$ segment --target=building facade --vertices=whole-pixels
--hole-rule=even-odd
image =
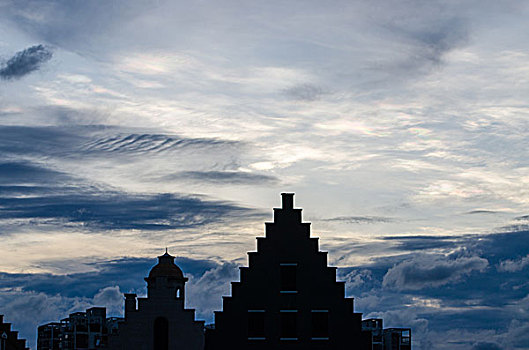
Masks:
[[[68,318],[64,318],[59,322],[52,322],[38,327],[37,350],[66,350],[89,349],[99,349],[108,347],[108,341],[111,330],[115,323],[123,319],[114,317],[110,318],[106,318],[106,308],[102,307],[95,307],[87,309],[85,312],[77,312],[70,314]]]
[[[369,336],[369,343],[368,350],[384,350],[383,325],[383,319],[367,319],[362,321],[362,329],[364,332],[368,332]]]
[[[195,321],[195,309],[185,309],[185,284],[187,280],[180,269],[174,262],[174,257],[166,252],[163,256],[158,257],[158,264],[153,267],[146,279],[148,292],[146,298],[137,298],[136,294],[125,294],[125,315],[124,322],[119,324],[119,328],[116,336],[111,337],[110,348],[116,350],[127,350],[131,349],[140,350],[202,350],[204,346],[204,321]]]
[[[249,266],[240,268],[240,282],[232,282],[232,297],[224,297],[222,312],[215,312],[215,328],[208,331],[206,335],[206,349],[211,350],[234,349],[368,349],[369,334],[362,331],[361,314],[354,311],[354,299],[345,297],[345,282],[336,282],[336,268],[327,266],[327,253],[319,251],[317,238],[310,237],[310,223],[303,223],[301,217],[301,209],[293,208],[293,194],[285,192],[282,196],[282,208],[274,208],[274,221],[266,224],[266,236],[257,238],[257,251],[249,253]]]
[[[387,328],[389,329],[384,329],[383,334],[384,350],[411,350],[411,328]]]

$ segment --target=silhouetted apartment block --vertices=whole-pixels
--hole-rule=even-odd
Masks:
[[[384,350],[411,350],[411,328],[389,328],[384,330],[383,334],[384,340]]]
[[[180,269],[174,262],[174,257],[166,253],[158,258],[159,262],[150,271],[149,275],[146,279],[148,292],[147,298],[137,298],[136,294],[125,294],[125,318],[123,323],[119,324],[118,335],[111,337],[111,349],[128,350],[134,349],[141,350],[200,350],[204,348],[204,321],[195,321],[195,309],[185,309],[185,284],[187,280]]]
[[[42,350],[58,350],[62,349],[61,345],[62,329],[62,324],[58,322],[52,322],[38,327],[37,349]]]
[[[232,282],[232,296],[223,298],[223,311],[215,313],[215,328],[206,331],[206,349],[211,350],[236,349],[368,349],[370,333],[362,332],[361,314],[354,312],[353,299],[345,297],[344,282],[336,282],[336,268],[327,266],[327,253],[318,251],[318,238],[310,238],[310,223],[302,223],[301,210],[293,208],[293,194],[282,193],[282,208],[274,208],[274,222],[266,223],[266,236],[257,238],[257,252],[249,252],[249,267],[241,267],[240,282]]]
[[[38,327],[37,350],[54,350],[58,349],[65,350],[90,349],[96,349],[107,348],[108,344],[109,326],[114,328],[117,321],[122,319],[114,317],[106,319],[106,308],[102,307],[94,307],[86,310],[86,312],[77,312],[70,314],[68,318],[62,319],[59,323],[53,322]]]
[[[363,332],[367,332],[370,336],[369,337],[369,343],[368,350],[384,350],[383,333],[383,319],[367,319],[362,321],[362,328]]]

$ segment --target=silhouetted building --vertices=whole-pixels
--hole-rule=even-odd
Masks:
[[[38,329],[37,350],[54,350],[59,349],[63,350],[94,349],[107,348],[108,344],[108,337],[110,333],[109,328],[115,329],[118,322],[123,319],[114,317],[106,319],[106,308],[102,307],[94,307],[86,310],[86,312],[77,312],[70,314],[68,318],[63,319],[59,322],[54,322],[39,326]]]
[[[38,327],[37,350],[61,350],[62,324],[58,322],[52,322],[47,324]]]
[[[185,309],[185,284],[187,280],[180,269],[174,262],[174,257],[166,253],[159,257],[159,263],[153,267],[145,280],[147,284],[147,298],[137,298],[136,294],[125,294],[125,321],[119,325],[118,335],[111,338],[111,348],[123,350],[135,349],[140,350],[175,350],[179,349],[194,350],[202,350],[204,346],[204,321],[195,321],[195,309]]]
[[[384,330],[383,334],[384,340],[384,350],[411,350],[411,328],[389,328]]]
[[[11,330],[11,323],[4,323],[3,319],[4,315],[0,315],[0,349],[5,350],[30,350],[26,346],[26,339],[18,339],[18,331]]]
[[[383,319],[367,319],[362,321],[362,328],[363,332],[368,332],[368,350],[384,350],[383,333]]]
[[[232,282],[232,295],[223,299],[223,311],[215,311],[215,324],[204,326],[204,321],[195,321],[195,309],[185,309],[185,284],[187,279],[167,251],[158,260],[145,279],[147,283],[147,298],[137,298],[136,294],[128,293],[124,295],[124,318],[114,317],[106,318],[106,308],[92,308],[84,312],[77,312],[60,321],[43,325],[38,328],[38,350],[108,348],[114,350],[242,350],[264,349],[387,350],[411,350],[411,328],[395,328],[383,329],[383,319],[372,319],[362,320],[361,313],[354,312],[354,299],[345,296],[345,282],[336,281],[336,267],[327,266],[327,252],[319,251],[318,238],[310,237],[310,223],[302,223],[301,210],[293,207],[293,193],[282,193],[282,208],[274,208],[274,222],[266,222],[265,237],[257,237],[257,252],[249,252],[249,267],[240,267],[240,282]]]
[[[293,209],[293,193],[282,193],[282,208],[274,208],[274,222],[266,223],[266,236],[257,238],[257,252],[249,252],[249,267],[241,267],[240,282],[232,282],[232,296],[223,298],[223,311],[215,312],[215,328],[206,332],[206,349],[211,350],[236,349],[367,349],[370,335],[362,331],[361,314],[354,312],[353,298],[345,298],[344,282],[336,282],[336,268],[327,266],[327,253],[318,251],[318,238],[310,238],[310,223],[301,222],[301,209]]]

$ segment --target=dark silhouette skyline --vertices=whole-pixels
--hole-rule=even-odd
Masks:
[[[327,252],[318,251],[318,238],[311,237],[310,223],[302,222],[302,209],[294,208],[294,193],[282,193],[282,208],[274,208],[274,221],[266,223],[265,237],[257,237],[257,251],[248,253],[248,267],[240,267],[240,281],[232,282],[231,295],[223,297],[222,311],[215,311],[215,323],[205,327],[204,321],[195,321],[195,309],[185,309],[186,295],[185,285],[188,280],[166,249],[145,279],[147,286],[147,297],[138,299],[135,293],[125,293],[124,318],[105,318],[104,308],[93,308],[73,314],[59,323],[51,323],[38,327],[38,350],[107,348],[114,350],[142,349],[151,350],[299,349],[411,350],[411,328],[395,328],[383,329],[381,319],[362,320],[362,313],[354,311],[354,298],[345,296],[345,282],[336,280],[336,267],[327,266]]]

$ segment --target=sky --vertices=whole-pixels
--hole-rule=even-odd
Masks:
[[[188,278],[187,306],[197,309],[197,318],[213,323],[213,310],[221,310],[221,295],[230,295],[230,281],[238,280],[238,267],[248,264],[246,252],[256,250],[255,237],[264,235],[264,222],[272,220],[272,208],[280,206],[280,192],[296,192],[295,201],[328,256],[364,318],[383,317],[385,327],[411,327],[414,349],[529,349],[529,40],[529,1],[474,0],[235,1],[112,0],[108,1],[49,0],[0,0],[0,313],[35,347],[37,326],[91,306],[107,306],[109,315],[122,315],[122,292],[145,294],[144,278],[166,246]]]

